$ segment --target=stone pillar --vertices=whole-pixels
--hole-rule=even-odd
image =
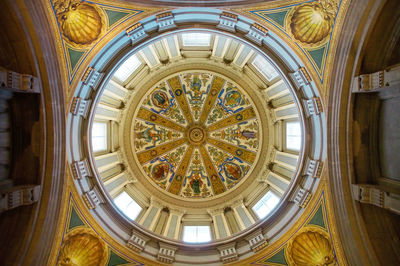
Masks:
[[[163,235],[170,238],[177,239],[179,238],[179,234],[181,222],[182,218],[185,213],[183,211],[175,209],[169,209],[169,215]]]
[[[108,193],[112,196],[114,195],[122,188],[131,181],[130,176],[127,170],[123,172],[119,173],[116,175],[111,177],[104,181],[104,185]]]
[[[119,121],[120,119],[121,114],[121,110],[116,108],[110,107],[106,105],[99,103],[96,109],[95,118],[96,119],[110,120],[115,121]]]
[[[268,87],[263,91],[266,96],[268,101],[281,97],[285,95],[290,94],[290,92],[285,83],[282,79],[280,80]]]
[[[239,225],[241,230],[243,230],[248,227],[255,223],[255,222],[252,216],[245,205],[244,204],[243,199],[238,199],[233,203],[231,207],[234,213],[236,220],[237,221]]]
[[[287,189],[290,183],[290,180],[279,174],[269,170],[266,170],[264,174],[266,175],[266,183],[279,193],[281,195],[283,195]]]
[[[297,167],[298,155],[296,155],[284,152],[279,151],[275,149],[273,149],[272,152],[271,157],[274,163],[276,163],[284,167],[293,171],[295,171]]]
[[[117,152],[112,152],[114,153],[109,153],[95,157],[95,163],[98,170],[98,172],[103,172],[103,171],[112,167],[119,163],[121,163],[121,157],[119,153]]]
[[[217,239],[227,237],[231,235],[230,229],[225,216],[224,213],[224,208],[220,208],[216,209],[208,210],[208,212],[211,216],[213,220],[214,229],[215,233]]]
[[[153,231],[155,227],[162,209],[163,209],[163,206],[152,198],[150,200],[150,205],[140,220],[139,223],[140,224],[146,228],[152,231]]]
[[[297,107],[295,103],[291,103],[275,108],[271,110],[271,114],[273,122],[275,122],[279,120],[283,120],[293,118],[298,118],[298,111]]]

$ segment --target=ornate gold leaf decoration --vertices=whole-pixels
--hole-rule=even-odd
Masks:
[[[290,265],[306,266],[313,265],[317,266],[328,265],[336,265],[335,257],[328,233],[321,229],[317,227],[312,226],[308,226],[303,228],[295,237],[290,240],[287,247],[285,251]]]
[[[81,265],[90,266],[105,265],[108,259],[108,253],[107,248],[103,240],[100,239],[94,232],[89,229],[85,228],[77,228],[68,233],[62,244],[60,254],[58,265],[67,266],[76,266]]]
[[[104,15],[100,9],[93,5],[79,1],[60,0],[55,2],[54,6],[60,26],[61,31],[64,38],[69,44],[77,48],[83,48],[91,45],[105,32],[105,20]]]
[[[315,47],[325,43],[329,40],[330,33],[332,30],[333,25],[338,6],[335,0],[323,0],[314,2],[302,4],[292,10],[287,21],[289,32],[293,38],[301,42],[306,47]]]

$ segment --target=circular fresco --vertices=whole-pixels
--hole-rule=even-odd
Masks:
[[[213,73],[205,72],[185,72],[162,80],[150,89],[141,99],[134,118],[133,139],[136,160],[148,178],[158,186],[168,192],[181,197],[190,198],[208,198],[225,192],[232,188],[249,175],[256,162],[261,145],[261,129],[259,116],[252,101],[244,90],[231,81]]]

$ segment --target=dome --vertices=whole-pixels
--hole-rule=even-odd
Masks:
[[[77,110],[86,118],[84,122],[72,123],[71,132],[78,130],[85,133],[75,143],[84,143],[86,158],[72,162],[78,189],[83,191],[83,198],[104,229],[132,249],[153,256],[154,252],[145,250],[167,245],[171,249],[177,248],[183,264],[193,255],[192,249],[201,248],[198,257],[221,252],[220,248],[226,244],[252,240],[251,249],[261,248],[266,242],[263,231],[268,230],[274,239],[284,233],[300,214],[296,209],[306,204],[310,198],[310,191],[316,188],[317,182],[304,182],[302,177],[308,174],[304,165],[315,164],[311,158],[320,153],[319,139],[313,139],[313,132],[306,143],[306,127],[312,128],[321,122],[310,125],[303,110],[303,90],[313,93],[310,86],[303,86],[291,80],[308,76],[300,66],[296,71],[288,72],[289,56],[282,61],[276,53],[260,46],[259,37],[267,31],[259,25],[246,21],[255,30],[253,35],[237,35],[220,28],[198,27],[187,23],[141,38],[146,24],[135,24],[126,31],[127,35],[119,35],[94,59],[93,64],[84,75],[78,95],[88,95],[74,98],[79,101],[85,98],[85,108]],[[180,10],[175,13],[175,20],[181,16],[184,21],[192,11]],[[81,152],[72,145],[72,154]]]

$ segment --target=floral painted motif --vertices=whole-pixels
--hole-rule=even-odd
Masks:
[[[186,121],[180,109],[172,92],[168,87],[167,82],[162,82],[153,88],[154,92],[146,97],[143,102],[143,107],[147,108],[153,112],[173,121],[177,122],[179,124],[183,125],[187,125]]]
[[[257,151],[259,146],[259,129],[258,120],[254,119],[253,120],[245,121],[223,129],[211,133],[211,137],[228,142],[239,147],[242,147],[249,150]]]
[[[212,109],[205,125],[210,125],[219,121],[220,120],[251,106],[251,103],[246,95],[242,93],[240,89],[235,85],[229,82],[227,82],[224,87],[221,91],[217,98],[216,103]]]
[[[177,139],[182,137],[183,135],[182,133],[168,129],[152,123],[139,120],[136,120],[135,127],[134,125],[135,145],[136,151],[140,151],[154,147],[157,145]]]

